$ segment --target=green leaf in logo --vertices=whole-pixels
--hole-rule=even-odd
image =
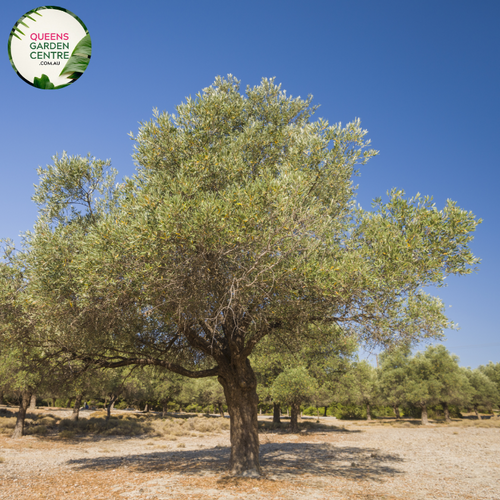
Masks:
[[[50,82],[50,80],[47,75],[43,74],[40,78],[36,77],[34,79],[34,84],[33,82],[34,87],[42,89],[53,89],[55,88],[54,84]]]
[[[91,42],[90,35],[87,35],[81,39],[76,46],[72,54],[73,55],[77,55],[75,54],[86,56],[91,56]]]
[[[90,35],[87,35],[81,39],[76,46],[71,56],[61,72],[60,77],[64,74],[73,73],[67,77],[74,79],[79,77],[86,69],[89,63],[91,54],[91,42]],[[79,73],[79,75],[75,77],[75,73]]]

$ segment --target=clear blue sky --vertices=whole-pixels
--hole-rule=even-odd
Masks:
[[[450,317],[462,327],[458,332],[447,332],[446,345],[461,358],[461,365],[475,366],[500,359],[499,322],[495,310],[500,309],[499,210],[497,195],[500,183],[498,145],[500,134],[500,1],[449,0],[408,2],[378,0],[334,1],[172,2],[123,0],[119,2],[57,0],[55,4],[77,13],[89,28],[93,46],[91,63],[82,78],[68,88],[52,91],[35,89],[22,81],[11,68],[7,53],[7,41],[12,26],[28,10],[43,5],[32,1],[3,2],[0,28],[5,44],[0,63],[0,138],[2,149],[0,160],[0,236],[19,240],[19,233],[31,228],[37,214],[31,200],[37,165],[47,165],[54,153],[87,154],[111,159],[120,176],[133,175],[132,145],[127,133],[138,129],[138,122],[151,118],[153,107],[172,112],[177,104],[212,83],[216,75],[235,74],[244,86],[258,84],[261,78],[274,76],[292,96],[312,94],[321,107],[317,115],[343,124],[358,116],[380,155],[361,170],[358,201],[367,209],[371,199],[393,187],[404,188],[408,195],[419,193],[433,195],[440,209],[449,197],[484,220],[471,247],[482,260],[478,274],[448,279],[449,287],[436,292],[445,300]]]

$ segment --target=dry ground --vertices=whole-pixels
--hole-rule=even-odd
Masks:
[[[322,426],[309,425],[297,435],[268,427],[261,432],[261,462],[264,474],[263,479],[240,479],[228,477],[225,470],[229,455],[229,435],[227,420],[199,418],[164,420],[131,415],[114,422],[124,426],[132,433],[142,429],[146,434],[121,436],[109,435],[94,424],[94,433],[83,435],[70,428],[63,433],[51,431],[50,418],[39,414],[38,421],[47,427],[46,434],[36,433],[14,441],[6,434],[0,434],[0,500],[62,499],[198,499],[202,500],[221,499],[398,499],[500,499],[500,420],[454,422],[451,426],[436,422],[424,427],[415,422],[389,423],[348,422],[322,418]],[[51,410],[55,422],[68,413]]]

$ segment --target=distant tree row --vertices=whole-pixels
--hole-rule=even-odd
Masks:
[[[385,352],[380,356],[381,366],[377,369],[365,361],[354,360],[352,352],[345,350],[343,358],[337,353],[332,357],[315,358],[307,353],[307,347],[302,349],[299,357],[288,359],[288,364],[282,365],[286,358],[282,356],[273,364],[269,364],[270,350],[265,353],[267,367],[275,366],[274,373],[261,373],[261,394],[276,405],[282,404],[291,408],[292,429],[297,427],[297,416],[301,404],[306,403],[326,407],[333,403],[364,408],[368,420],[372,419],[372,407],[391,407],[397,419],[401,417],[401,408],[407,416],[419,412],[423,424],[428,424],[428,409],[440,406],[446,421],[450,421],[450,407],[475,410],[477,418],[481,418],[479,408],[490,410],[500,405],[500,363],[491,363],[473,370],[459,366],[457,356],[451,355],[443,345],[429,347],[424,351],[412,356],[409,348],[396,348]]]

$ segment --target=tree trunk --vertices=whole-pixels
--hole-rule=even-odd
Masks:
[[[298,404],[292,404],[291,406],[290,427],[290,431],[293,433],[297,433],[299,432],[298,423],[298,415],[300,411],[300,405]]]
[[[422,406],[421,415],[421,422],[423,425],[427,425],[428,423],[427,406],[425,405]]]
[[[20,438],[24,435],[24,429],[26,413],[29,406],[30,402],[31,395],[27,392],[23,392],[20,398],[19,403],[19,409],[16,422],[12,436],[13,439]]]
[[[4,401],[3,392],[0,392],[0,405],[4,405],[5,403]]]
[[[31,396],[30,400],[30,404],[29,408],[30,410],[35,409],[36,409],[36,396],[35,394]]]
[[[106,422],[109,421],[111,415],[111,411],[113,408],[116,401],[118,397],[118,393],[117,395],[112,395],[109,401],[107,408]]]
[[[399,420],[401,417],[399,407],[396,405],[394,405],[393,408],[393,410],[395,414],[397,420]]]
[[[219,411],[221,417],[224,417],[224,412],[222,403],[218,403],[218,407]]]
[[[258,397],[256,392],[257,382],[254,372],[248,359],[245,359],[220,367],[218,379],[223,387],[230,417],[230,434],[231,450],[229,464],[229,470],[232,475],[247,477],[256,477],[260,475],[258,426],[257,413]]]
[[[368,421],[372,420],[370,408],[370,403],[366,403],[366,407],[367,419]]]
[[[474,409],[475,413],[478,419],[478,420],[482,420],[481,416],[478,411],[478,406],[476,405],[475,404]]]
[[[281,423],[280,417],[281,415],[281,409],[279,404],[277,403],[273,403],[273,423]]]
[[[167,403],[168,402],[164,402],[162,405],[162,416],[163,418],[166,417],[166,414],[168,410]]]
[[[448,403],[442,403],[442,406],[444,411],[445,421],[448,423],[452,422],[450,417]]]
[[[328,406],[325,406],[324,409],[324,417],[327,417],[327,414]]]
[[[55,407],[55,404],[56,398],[51,398],[52,403],[52,407]]]
[[[81,402],[83,397],[83,395],[77,395],[75,399],[75,403],[73,409],[70,419],[74,421],[78,421]]]
[[[144,412],[147,413],[149,412],[149,405],[147,402],[145,405]]]

